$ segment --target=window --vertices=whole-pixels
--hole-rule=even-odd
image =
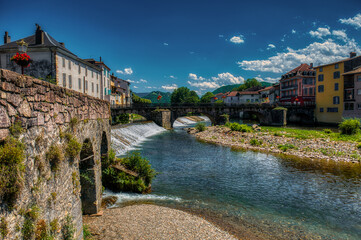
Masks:
[[[318,76],[318,81],[320,82],[324,80],[324,76],[325,75],[321,74],[319,75]]]
[[[358,76],[357,77],[357,81],[359,81],[360,83],[361,79],[361,75],[360,75]]]
[[[324,108],[322,106],[320,109],[320,112],[324,112]]]
[[[357,95],[361,95],[361,89],[357,89]]]
[[[335,69],[339,69],[339,64],[337,62],[335,65]]]
[[[98,73],[96,73],[96,79],[98,79]]]
[[[336,83],[335,84],[334,90],[337,91],[339,90],[339,85],[340,84]]]
[[[94,92],[94,83],[92,81],[92,92]]]
[[[354,107],[353,103],[345,103],[345,110],[351,111],[350,110],[352,111]],[[357,104],[360,105],[361,105],[361,104]]]
[[[78,88],[81,89],[81,78],[78,78]]]
[[[72,76],[70,75],[68,76],[69,82],[69,88],[72,88]]]
[[[354,98],[354,93],[353,89],[346,89],[348,90],[344,90],[344,100],[353,100]]]
[[[64,69],[65,67],[65,58],[62,58],[62,63]]]
[[[87,92],[88,88],[88,81],[85,81],[85,89]]]
[[[307,87],[306,89],[305,87],[304,92],[304,93],[302,94],[307,95]]]
[[[359,102],[357,105],[358,110],[361,110],[361,104]],[[352,102],[352,104],[353,104],[353,103]]]
[[[85,66],[85,74],[87,77],[88,72],[87,68]]]
[[[94,73],[95,72],[91,71],[92,75],[91,73],[92,77],[93,79],[94,77]]]
[[[336,79],[340,78],[340,72],[338,71],[336,72],[334,72],[334,79]]]
[[[96,84],[96,92],[99,93],[99,84]]]
[[[68,62],[68,67],[71,71],[71,63],[72,63],[70,59]]]
[[[335,96],[334,98],[333,96],[333,104],[339,104],[340,103],[340,99],[339,96]]]
[[[338,108],[336,107],[334,108],[327,108],[327,112],[338,112]]]
[[[81,74],[81,67],[79,63],[78,69],[78,73]]]
[[[354,110],[354,103],[345,103],[344,106],[344,110]],[[357,104],[360,105],[361,105],[361,104]]]
[[[63,87],[66,87],[66,75],[67,74],[63,73]]]
[[[320,67],[319,70],[319,72],[323,72],[323,67]]]
[[[324,85],[319,85],[318,88],[318,92],[324,92]]]

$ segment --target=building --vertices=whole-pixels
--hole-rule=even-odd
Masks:
[[[355,69],[351,71],[347,72],[343,74],[344,80],[344,104],[343,117],[346,118],[361,118],[361,66],[360,66]]]
[[[316,96],[316,108],[315,113],[317,121],[321,123],[338,123],[342,121],[344,108],[346,112],[355,110],[355,100],[354,96],[355,86],[354,81],[349,81],[351,75],[352,80],[352,74],[343,75],[345,74],[343,73],[352,72],[356,67],[361,66],[361,56],[356,57],[356,53],[352,52],[349,58],[336,62],[315,67],[316,71],[316,87],[317,91]]]
[[[65,47],[64,43],[58,42],[46,32],[42,30],[40,26],[36,25],[37,27],[34,35],[29,36],[23,39],[28,44],[27,53],[33,61],[28,68],[24,68],[24,74],[52,82],[60,86],[100,98],[101,96],[101,83],[102,69],[88,62],[81,59]],[[4,44],[0,46],[0,68],[8,69],[20,73],[21,71],[20,67],[18,66],[9,59],[18,52],[18,42],[11,42],[11,38],[5,31]]]
[[[83,60],[91,64],[100,68],[100,87],[101,89],[100,98],[105,100],[110,101],[111,90],[110,75],[110,71],[111,69],[103,62],[101,56],[99,61],[97,61],[93,59],[85,59]]]
[[[269,96],[272,90],[273,86],[268,86],[270,87],[267,87],[258,91],[259,93],[259,99],[261,103],[270,103],[270,101]]]
[[[260,96],[259,91],[250,91],[246,90],[244,91],[233,91],[228,94],[224,100],[224,103],[228,105],[248,104],[251,103],[259,103],[260,101]]]
[[[129,106],[132,102],[131,94],[130,89],[130,84],[129,82],[116,77],[113,75],[111,75],[111,96],[110,101],[112,105],[123,106]]]
[[[269,92],[268,99],[269,97],[269,102],[270,104],[274,104],[279,103],[280,97],[280,85],[279,83],[274,85],[273,85]]]
[[[304,105],[314,105],[315,99],[315,76],[316,74],[311,63],[310,65],[307,64],[302,64],[294,69],[283,75],[280,81],[280,103],[288,105],[295,104],[303,106]]]

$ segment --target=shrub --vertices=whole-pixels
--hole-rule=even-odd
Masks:
[[[330,134],[332,133],[332,130],[330,129],[324,129],[323,131],[325,132],[323,133]]]
[[[358,133],[360,128],[360,120],[355,118],[353,119],[344,119],[342,123],[339,124],[339,129],[341,130],[341,134],[352,135]]]
[[[229,123],[229,115],[227,114],[222,114],[221,116],[224,120],[225,124]]]
[[[129,114],[127,113],[123,113],[116,117],[116,123],[126,124],[129,123]]]
[[[74,128],[78,123],[79,121],[77,117],[73,117],[75,118],[71,118],[70,123],[71,128],[74,130]]]
[[[250,141],[250,145],[255,146],[261,146],[263,142],[262,140],[255,139],[251,139]]]
[[[195,128],[200,132],[207,130],[206,129],[205,123],[200,122],[196,124]]]
[[[66,144],[65,150],[66,156],[71,157],[69,158],[74,158],[80,153],[82,146],[75,137],[72,136],[68,141],[67,146]]]
[[[230,129],[233,131],[248,132],[252,132],[253,129],[251,129],[253,128],[245,124],[234,123],[230,123],[232,124],[229,124]]]
[[[52,171],[56,171],[59,170],[60,163],[64,160],[64,156],[63,152],[61,148],[58,144],[52,144],[49,148],[49,149],[46,153],[46,159],[50,162],[51,168]]]
[[[2,146],[0,146],[0,203],[1,199],[11,206],[13,205],[21,190],[24,184],[24,177],[25,167],[23,162],[25,157],[24,151],[25,149],[24,145],[16,139],[12,137],[7,137],[4,141]]]
[[[90,231],[88,226],[87,225],[83,225],[83,236],[84,240],[91,240],[92,235]]]
[[[11,125],[9,129],[9,130],[11,134],[12,135],[17,138],[24,132],[24,129],[22,128],[22,124],[21,120],[15,120],[14,124]]]
[[[284,144],[282,145],[278,145],[278,148],[283,151],[285,152],[286,151],[289,149],[298,149],[292,144]]]
[[[103,171],[102,177],[104,186],[114,191],[128,191],[141,193],[146,192],[153,179],[156,175],[155,170],[151,168],[148,159],[142,158],[139,152],[129,154],[124,158],[119,159],[117,158],[111,159],[111,156],[109,156],[109,165]],[[133,176],[124,172],[111,167],[112,164],[117,164],[121,164],[129,170],[136,172],[139,176]]]

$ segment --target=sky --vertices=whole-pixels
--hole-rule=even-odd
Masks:
[[[200,95],[224,85],[239,84],[250,78],[255,78],[261,81],[276,82],[285,73],[303,63],[312,63],[316,66],[347,58],[352,50],[361,55],[361,0],[333,0],[273,1],[205,0],[166,0],[73,1],[25,1],[21,0],[13,1],[0,0],[0,35],[8,31],[13,41],[32,35],[36,31],[35,23],[39,24],[42,28],[58,41],[63,42],[68,49],[81,58],[102,59],[115,75],[131,82],[131,88],[134,92],[171,91],[178,87],[184,86],[196,91]]]

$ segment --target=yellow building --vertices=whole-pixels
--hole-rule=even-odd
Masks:
[[[350,53],[350,58],[345,59],[340,61],[328,64],[315,67],[316,71],[316,107],[315,112],[316,120],[320,123],[329,123],[333,124],[341,122],[343,114],[344,108],[344,78],[343,74],[351,70],[357,66],[361,64],[361,56],[356,57],[356,53]]]

